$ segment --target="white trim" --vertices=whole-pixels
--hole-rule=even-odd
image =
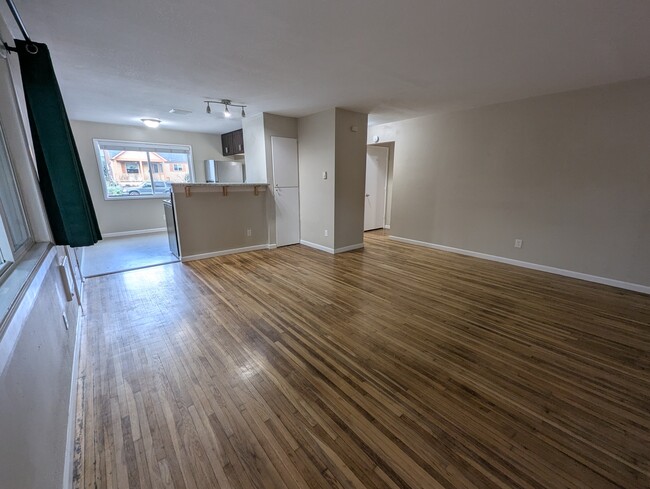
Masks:
[[[166,232],[168,228],[164,227],[160,227],[162,228],[157,228],[138,230],[108,233],[102,233],[102,238],[113,238],[125,236],[129,236],[149,234]]]
[[[304,240],[300,240],[300,244],[303,245],[322,251],[332,254],[336,251],[332,248],[331,248],[311,242]]]
[[[266,244],[257,245],[239,248],[223,250],[219,251],[200,254],[185,256],[181,257],[180,261],[183,262],[198,260],[220,256],[239,253],[270,249],[272,245]]]
[[[335,249],[311,242],[303,240],[301,239],[300,244],[322,251],[332,254],[336,254],[354,250],[359,249],[364,247],[364,243],[360,243],[339,248]]]
[[[162,143],[146,142],[122,140],[114,140],[98,138],[93,138],[93,144],[99,171],[99,176],[103,191],[105,201],[124,200],[141,200],[149,198],[168,198],[168,195],[162,195],[158,196],[153,193],[151,195],[147,195],[112,197],[108,195],[106,179],[104,177],[104,170],[102,166],[100,152],[100,146],[104,144],[108,145],[113,144],[131,148],[136,151],[156,151],[156,149],[166,149],[173,150],[181,148],[187,150],[188,160],[188,168],[191,182],[195,182],[193,154],[191,145],[184,144]],[[144,150],[143,147],[149,147]]]
[[[521,267],[555,274],[582,280],[611,286],[647,294],[650,294],[650,286],[625,282],[617,280],[549,266],[538,264],[477,252],[432,243],[394,236],[388,238],[396,241],[420,246],[474,257],[489,260]]]
[[[386,225],[384,225],[384,229],[388,229],[388,230],[390,229],[390,225],[388,224]]]
[[[341,253],[358,249],[364,248],[364,243],[359,243],[355,244],[339,248],[334,249],[334,253]]]
[[[66,447],[64,462],[63,489],[71,489],[73,486],[73,481],[74,469],[73,471],[76,427],[77,405],[77,396],[79,369],[79,363],[81,336],[82,316],[83,311],[81,307],[78,307],[78,311],[75,337],[75,343],[72,370],[70,396],[68,410],[68,421]]]

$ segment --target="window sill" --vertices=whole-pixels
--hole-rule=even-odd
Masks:
[[[170,195],[168,192],[167,194],[147,195],[127,196],[123,196],[104,198],[104,200],[108,202],[115,201],[133,201],[155,199],[169,199]]]
[[[6,325],[11,316],[14,309],[22,296],[22,293],[30,282],[39,265],[47,254],[53,244],[40,242],[33,245],[13,268],[0,285],[0,342],[4,334]]]

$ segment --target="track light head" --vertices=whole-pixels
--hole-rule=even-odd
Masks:
[[[220,104],[224,106],[224,110],[223,113],[225,118],[232,118],[232,113],[230,110],[230,106],[234,107],[241,108],[241,117],[244,118],[246,117],[245,105],[241,104],[233,104],[230,99],[221,99],[217,100],[205,100],[206,106],[206,114],[212,114],[211,104]]]

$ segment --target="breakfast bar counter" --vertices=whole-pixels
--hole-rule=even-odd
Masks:
[[[269,185],[265,183],[174,183],[172,187],[172,203],[180,261],[187,261],[240,252],[270,248],[269,241],[266,193]]]

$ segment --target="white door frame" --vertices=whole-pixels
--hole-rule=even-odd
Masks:
[[[367,153],[370,148],[381,148],[386,150],[386,161],[384,174],[383,191],[383,202],[381,229],[386,228],[386,218],[388,199],[388,177],[390,161],[390,148],[385,146],[373,145],[367,145]],[[365,201],[364,203],[364,221],[365,219]],[[380,229],[378,228],[371,228],[367,231],[375,229]],[[367,189],[365,195],[367,198]],[[364,223],[364,229],[365,227],[365,221]],[[367,172],[367,166],[366,169]]]

